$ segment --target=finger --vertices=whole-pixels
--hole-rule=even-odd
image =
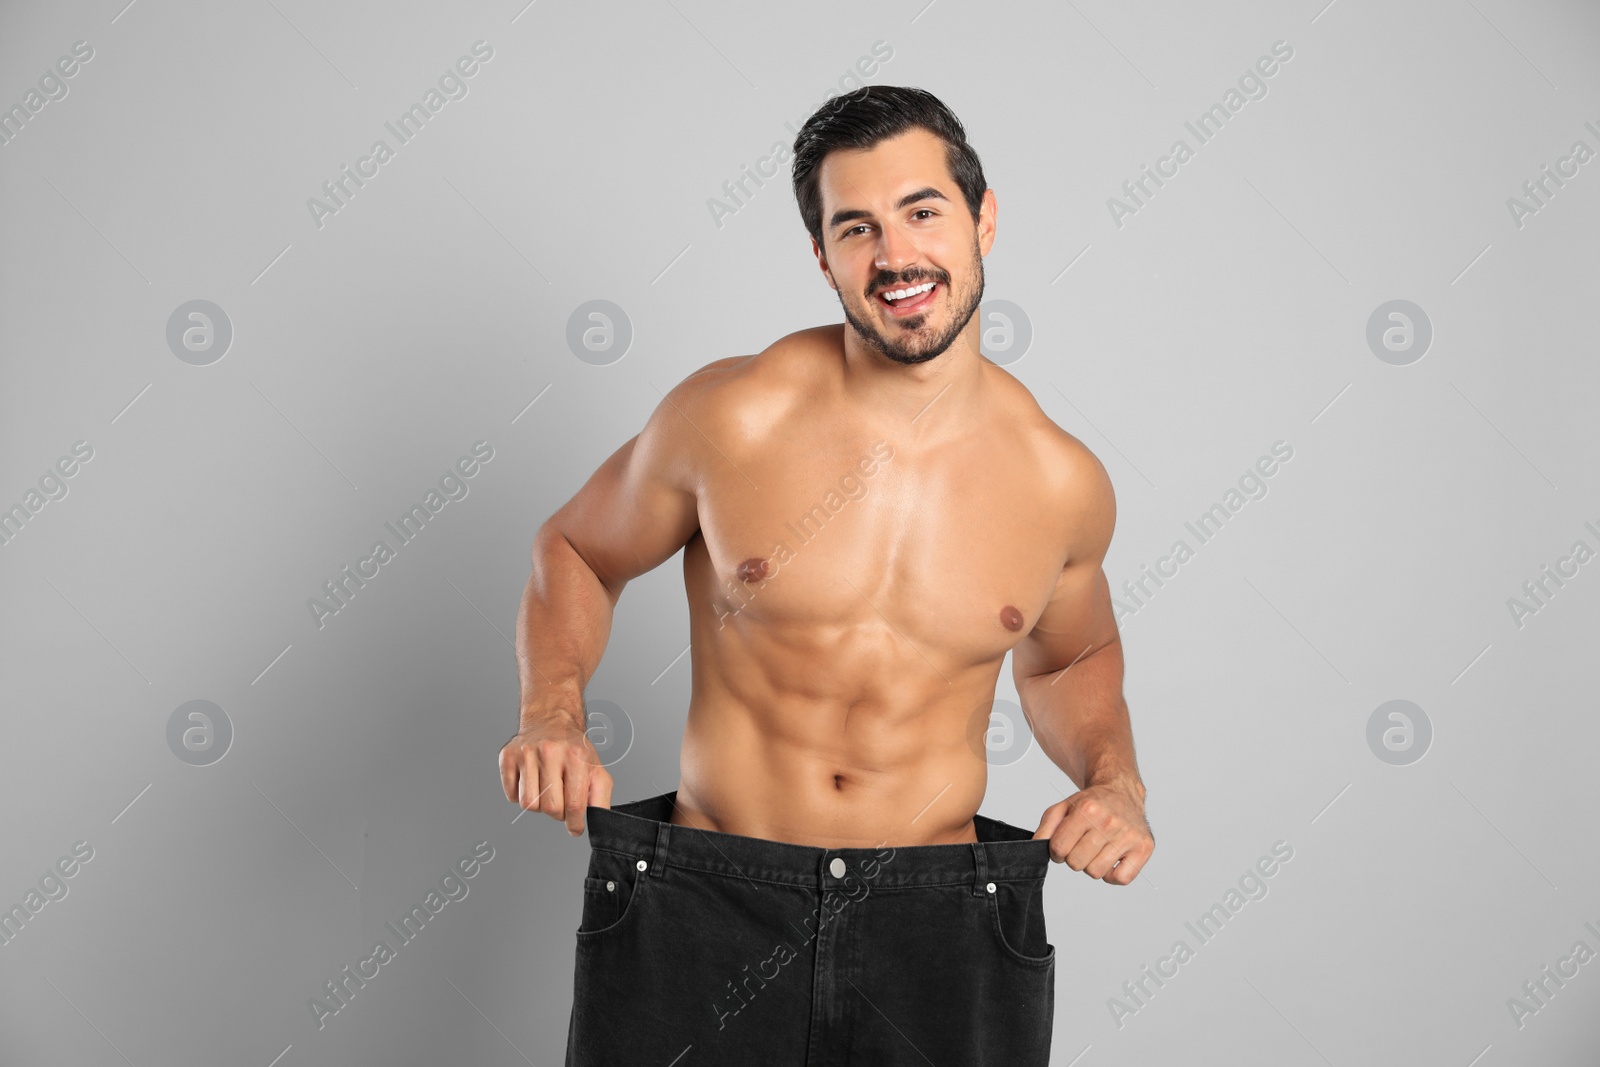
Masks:
[[[1096,846],[1089,855],[1082,857],[1085,863],[1093,858],[1093,854],[1108,841],[1116,840],[1126,837],[1128,824],[1119,814],[1096,796],[1080,794],[1070,799],[1072,810],[1066,821],[1078,825]]]
[[[541,741],[536,744],[532,761],[537,766],[540,789],[536,802],[538,810],[560,821],[564,815],[563,747],[554,741]]]
[[[590,778],[589,799],[589,805],[610,809],[613,784],[612,776],[602,767]]]
[[[1052,861],[1058,863],[1064,863],[1068,852],[1076,843],[1077,839],[1081,834],[1081,827],[1075,829],[1064,820],[1060,820],[1052,830],[1049,839],[1049,854]]]
[[[1099,827],[1093,824],[1084,813],[1080,812],[1066,820],[1067,825],[1071,826],[1077,835],[1072,844],[1065,850],[1065,861],[1073,870],[1086,870],[1104,848],[1117,839],[1115,835],[1109,835]]]
[[[528,748],[523,748],[518,754],[514,765],[518,778],[517,785],[518,793],[517,802],[525,812],[537,809],[539,793],[539,777],[537,764]]]
[[[1105,847],[1107,839],[1095,829],[1090,827],[1084,830],[1066,853],[1064,861],[1071,869],[1084,872]]]
[[[519,768],[515,755],[508,747],[501,750],[499,758],[499,768],[502,780],[503,790],[508,800],[514,804],[519,802],[518,788]]]
[[[1064,821],[1056,829],[1050,839],[1049,852],[1053,862],[1070,864],[1070,858],[1073,851],[1079,848],[1079,843],[1083,833],[1083,828]],[[1075,869],[1081,869],[1081,865],[1073,865]]]
[[[1051,838],[1064,816],[1065,804],[1059,803],[1048,807],[1041,819],[1039,827],[1033,836],[1033,839]]]
[[[1083,869],[1088,876],[1098,879],[1105,879],[1125,856],[1132,852],[1132,846],[1120,840],[1106,842],[1091,858]]]
[[[1141,848],[1135,848],[1123,856],[1115,868],[1107,873],[1103,880],[1109,884],[1129,885],[1138,875],[1152,853]]]
[[[570,835],[575,837],[583,834],[585,809],[589,792],[590,768],[584,753],[576,747],[569,747],[566,765],[566,778],[564,783],[565,807],[565,821]]]
[[[544,807],[542,801],[544,794],[550,789],[550,783],[546,782],[541,789],[535,791],[534,786],[538,783],[536,769],[525,769],[521,776],[521,804],[525,811],[542,811]]]
[[[1064,803],[1058,822],[1052,834],[1050,850],[1053,859],[1057,862],[1066,862],[1076,870],[1081,870],[1083,865],[1091,859],[1103,842],[1096,842],[1093,848],[1086,852],[1081,842],[1085,835],[1092,832],[1098,833],[1087,815],[1079,808]],[[1077,862],[1073,863],[1071,858],[1076,850]]]

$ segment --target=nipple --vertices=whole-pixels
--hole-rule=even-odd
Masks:
[[[1000,610],[1000,621],[1008,630],[1017,631],[1021,629],[1024,619],[1022,614],[1015,606],[1007,605]]]
[[[752,557],[745,560],[738,565],[736,573],[741,580],[748,583],[763,580],[767,575],[771,566],[766,559],[758,557]]]

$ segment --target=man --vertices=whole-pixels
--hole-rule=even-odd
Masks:
[[[996,202],[960,123],[931,93],[877,85],[823,105],[795,140],[793,186],[822,276],[838,293],[846,322],[796,332],[756,355],[712,362],[676,386],[647,421],[538,532],[518,626],[522,724],[499,758],[507,799],[591,833],[567,1064],[717,1064],[1048,1063],[1056,950],[1046,941],[1041,888],[1051,859],[1115,886],[1131,883],[1153,850],[1121,683],[1124,663],[1102,565],[1114,524],[1114,496],[1103,467],[1081,443],[1052,423],[1021,383],[979,354],[983,261],[995,240]],[[611,809],[612,780],[586,737],[582,690],[599,663],[623,586],[682,550],[690,614],[692,689],[676,791]],[[998,672],[1009,650],[1022,705],[1039,746],[1081,789],[1045,810],[1035,833],[977,814],[986,786],[985,742]]]

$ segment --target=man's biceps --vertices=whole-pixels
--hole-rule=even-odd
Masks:
[[[1105,644],[1116,635],[1115,620],[1108,589],[1098,568],[1080,584],[1061,584],[1030,632],[1015,649],[1014,664],[1020,673],[1038,673],[1059,669],[1097,647]]]
[[[640,502],[637,506],[613,517],[597,531],[590,556],[591,567],[606,584],[614,588],[664,563],[687,544],[698,529],[698,520],[691,495],[685,508],[681,501],[660,499]]]
[[[1067,565],[1059,575],[1040,620],[1051,629],[1056,629],[1078,615],[1089,614],[1103,602],[1110,605],[1109,584],[1099,563],[1084,562]]]
[[[698,502],[693,494],[677,490],[668,490],[658,493],[648,507],[642,509],[637,521],[636,542],[646,548],[654,558],[653,565],[659,565],[686,545],[699,529]]]

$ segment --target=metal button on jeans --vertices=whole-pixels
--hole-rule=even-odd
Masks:
[[[836,856],[831,862],[829,869],[832,874],[835,878],[842,878],[846,871],[846,865],[842,858]]]
[[[641,859],[636,862],[636,868],[641,872],[645,871],[648,865],[646,861]]]

